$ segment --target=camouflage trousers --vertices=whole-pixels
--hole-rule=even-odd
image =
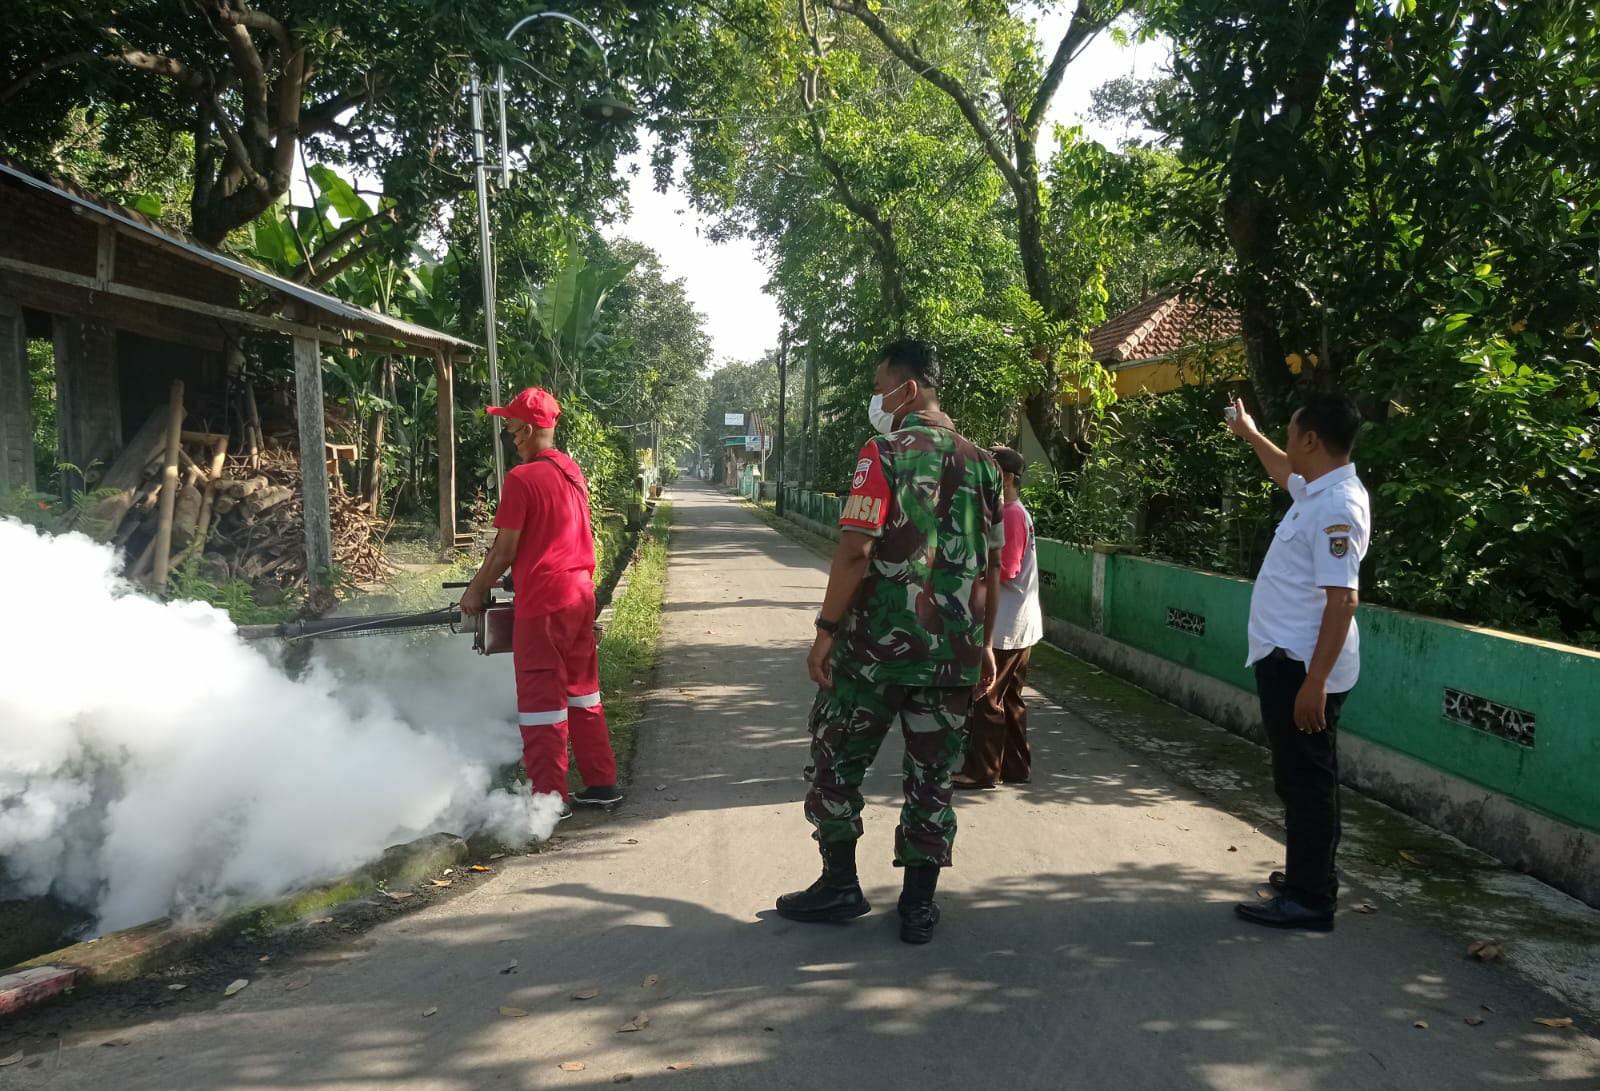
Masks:
[[[905,738],[904,800],[896,836],[896,866],[949,866],[957,825],[952,803],[951,770],[962,760],[967,740],[966,722],[973,687],[923,687],[871,682],[835,667],[833,690],[819,689],[811,714],[811,787],[805,799],[805,813],[820,843],[851,842],[861,837],[864,802],[860,787],[892,724],[898,718]]]

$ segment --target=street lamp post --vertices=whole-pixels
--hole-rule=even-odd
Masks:
[[[487,174],[488,168],[485,151],[482,85],[474,65],[470,74],[469,90],[479,228],[482,285],[490,386],[490,404],[500,404],[500,386],[498,365],[495,272],[488,200]],[[503,441],[497,433],[493,438],[497,496],[503,485],[505,473]],[[502,108],[502,142],[504,138],[503,106]]]
[[[497,339],[495,265],[488,199],[488,174],[490,166],[486,156],[483,91],[477,68],[474,64],[470,70],[469,93],[479,224],[480,251],[491,403],[498,404],[500,397]],[[495,89],[498,107],[499,162],[498,167],[502,186],[510,186],[509,144],[507,130],[506,85],[503,63],[496,67]],[[610,82],[609,59],[603,43],[593,27],[563,12],[545,11],[527,15],[514,24],[504,37],[507,42],[534,20],[549,18],[569,23],[587,33],[599,50],[606,81]],[[625,102],[612,98],[586,103],[580,108],[585,117],[599,121],[630,120],[636,113]],[[503,446],[497,434],[494,444],[497,493],[503,484],[505,471]]]

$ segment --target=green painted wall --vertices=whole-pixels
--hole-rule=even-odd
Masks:
[[[1377,607],[1359,609],[1362,676],[1343,713],[1342,728],[1575,825],[1600,831],[1600,655]],[[1108,560],[1105,615],[1109,637],[1254,693],[1253,675],[1244,665],[1251,583],[1133,556],[1110,556]],[[1536,716],[1535,745],[1531,748],[1444,717],[1444,691],[1448,686]],[[1191,635],[1166,624],[1169,606],[1205,617],[1205,635]]]
[[[1135,556],[1113,555],[1107,558],[1105,618],[1108,637],[1246,689],[1254,690],[1253,675],[1244,665],[1251,584],[1247,581],[1219,576]],[[1167,625],[1168,607],[1205,617],[1205,635],[1192,635]]]
[[[1037,558],[1040,575],[1040,600],[1046,613],[1084,627],[1091,626],[1093,554],[1053,540],[1037,539]]]

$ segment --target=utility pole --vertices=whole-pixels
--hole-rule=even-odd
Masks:
[[[786,422],[787,362],[790,334],[786,323],[781,334],[778,365],[779,379],[779,399],[777,433],[777,474],[776,511],[781,517],[785,512],[785,501],[784,490],[786,479],[785,467],[786,453],[785,440]]]

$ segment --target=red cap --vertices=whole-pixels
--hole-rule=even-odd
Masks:
[[[488,414],[521,420],[538,428],[554,427],[561,413],[560,407],[553,395],[541,388],[528,388],[519,393],[506,406],[492,406],[487,409]]]

